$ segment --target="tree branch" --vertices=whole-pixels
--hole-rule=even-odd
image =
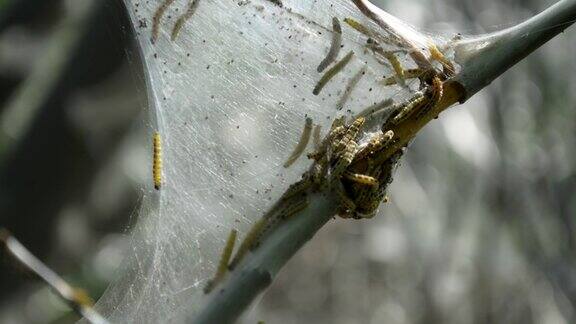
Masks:
[[[455,45],[456,62],[460,64],[462,68],[461,72],[454,79],[463,85],[465,92],[464,101],[488,85],[496,78],[541,46],[573,24],[576,17],[576,0],[561,0],[543,12],[516,26],[494,33],[459,42]]]
[[[196,323],[229,323],[234,321],[252,301],[255,297],[269,285],[276,274],[301,247],[314,236],[316,232],[336,214],[337,198],[328,190],[309,195],[310,204],[303,211],[287,220],[263,242],[261,246],[245,257],[235,270],[231,272],[226,281],[221,283],[214,291],[211,298],[200,314],[193,320],[187,322]]]

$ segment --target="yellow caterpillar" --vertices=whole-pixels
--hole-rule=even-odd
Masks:
[[[312,119],[308,117],[306,119],[304,128],[299,141],[295,147],[293,151],[290,156],[284,164],[283,166],[286,168],[290,167],[301,155],[305,149],[308,144],[312,131],[313,124]]]
[[[222,252],[218,267],[215,275],[213,279],[208,282],[204,289],[204,293],[207,294],[223,279],[226,272],[228,268],[228,263],[231,257],[237,236],[237,232],[234,228],[230,233],[226,242],[226,244]]]
[[[153,136],[153,173],[154,187],[157,191],[161,188],[162,182],[162,159],[161,138],[159,132],[155,132]]]
[[[264,227],[267,223],[267,219],[261,218],[253,224],[246,236],[242,242],[234,257],[228,266],[228,270],[233,270],[236,266],[242,259],[250,249],[256,241],[262,231]]]

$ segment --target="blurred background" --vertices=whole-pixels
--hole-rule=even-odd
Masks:
[[[576,30],[574,26],[536,52],[465,104],[447,112],[422,132],[408,151],[391,188],[389,204],[382,206],[385,217],[355,222],[339,220],[328,225],[286,267],[245,321],[275,323],[575,323],[576,319],[576,86]],[[114,278],[126,247],[128,231],[136,221],[143,181],[149,181],[149,166],[144,162],[150,153],[145,138],[147,107],[144,79],[124,9],[120,0],[0,0],[0,225],[7,228],[50,267],[97,298]],[[539,0],[477,1],[470,0],[416,1],[382,0],[377,3],[395,15],[433,34],[479,34],[515,25],[555,2]],[[45,285],[15,267],[13,260],[0,256],[0,323],[70,323],[78,319]]]

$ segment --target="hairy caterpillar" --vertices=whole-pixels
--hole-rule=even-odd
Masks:
[[[179,17],[174,26],[171,35],[171,39],[172,41],[176,40],[177,36],[187,20],[191,18],[195,12],[199,2],[199,0],[191,0],[188,5],[188,7],[186,11],[183,15]]]
[[[353,161],[358,161],[372,155],[386,147],[391,141],[394,136],[394,131],[390,130],[385,133],[380,133],[372,137],[368,144],[359,151],[355,157]]]
[[[428,48],[432,59],[437,61],[441,64],[444,69],[444,72],[450,77],[455,75],[455,69],[453,63],[448,59],[443,54],[434,43],[430,43]]]
[[[160,5],[156,11],[153,17],[152,30],[152,36],[151,38],[153,44],[157,41],[159,35],[160,27],[161,20],[163,16],[168,8],[175,0],[164,0]]]
[[[286,168],[290,167],[301,155],[305,149],[309,141],[312,130],[312,118],[306,117],[305,125],[298,143],[295,147],[293,151],[283,166]]]
[[[375,115],[384,110],[394,103],[393,99],[389,98],[388,98],[384,100],[376,103],[364,109],[353,117],[356,118],[361,118],[359,117],[371,118]]]
[[[321,62],[317,68],[317,72],[321,72],[336,59],[340,50],[342,38],[342,30],[339,22],[337,18],[333,16],[332,21],[333,28],[332,39],[331,44],[327,55]]]
[[[215,274],[213,279],[208,282],[204,289],[204,293],[207,294],[214,289],[214,288],[223,278],[228,268],[228,263],[231,257],[237,236],[237,232],[234,228],[229,234],[224,248],[221,255],[217,270]]]
[[[315,125],[312,137],[313,137],[314,149],[317,150],[320,148],[321,142],[321,125]]]
[[[274,214],[269,217],[267,222],[255,236],[249,248],[252,250],[259,246],[262,241],[263,237],[282,221],[287,219],[306,208],[308,206],[309,202],[306,196],[300,197],[295,201],[293,200],[285,203],[289,204],[276,210]]]
[[[162,182],[162,157],[161,138],[159,133],[155,132],[153,136],[153,175],[154,187],[157,191],[161,188]]]
[[[313,95],[318,95],[325,85],[340,71],[347,65],[355,53],[351,50],[346,56],[336,63],[322,76],[320,80],[316,85],[313,90]]]
[[[359,22],[351,18],[346,18],[345,17],[344,22],[357,31],[361,33],[370,38],[374,38],[374,33],[369,29],[363,25]]]
[[[378,180],[373,177],[365,175],[354,173],[347,171],[343,173],[343,177],[352,181],[356,182],[360,184],[371,186],[378,186]]]
[[[422,76],[426,73],[422,69],[417,68],[413,69],[404,70],[404,79],[409,79],[418,78]],[[397,78],[396,76],[391,76],[386,78],[381,83],[385,86],[390,86],[398,83]]]
[[[394,53],[390,52],[384,52],[383,54],[384,56],[389,62],[393,68],[398,79],[398,82],[403,83],[405,79],[405,72],[400,61],[396,55]]]
[[[246,236],[242,242],[234,257],[228,266],[228,270],[233,270],[236,266],[250,249],[262,231],[268,220],[265,218],[261,218],[253,224]]]
[[[423,93],[419,93],[402,106],[396,115],[392,118],[391,122],[394,126],[407,119],[415,110],[421,106],[421,104],[425,104],[427,99]]]
[[[362,77],[365,75],[367,68],[365,64],[349,81],[344,92],[340,98],[336,106],[337,110],[339,110],[343,109],[343,108],[351,94],[354,89]]]

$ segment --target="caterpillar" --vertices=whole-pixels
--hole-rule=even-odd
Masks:
[[[309,203],[308,199],[304,198],[294,202],[290,203],[287,207],[284,208],[279,211],[279,217],[282,219],[287,219],[299,212],[303,210],[307,207]]]
[[[281,8],[283,7],[283,2],[282,4],[281,0],[268,0],[268,1],[277,6]]]
[[[313,95],[318,95],[325,85],[340,71],[349,63],[355,52],[350,51],[346,56],[336,63],[327,71],[324,74],[316,85],[313,90]]]
[[[414,68],[416,69],[412,69],[404,70],[404,79],[411,79],[418,78],[424,75],[425,73],[422,69],[418,68]],[[384,86],[390,86],[396,84],[397,84],[397,77],[395,76],[390,76],[381,81]]]
[[[312,137],[313,137],[314,149],[317,150],[320,148],[321,144],[321,125],[315,125]]]
[[[282,221],[287,219],[306,208],[309,204],[309,202],[305,195],[286,202],[287,205],[284,206],[275,211],[273,215],[271,215],[265,225],[261,229],[255,236],[253,241],[250,246],[250,250],[257,248],[262,241],[263,237],[267,234],[274,228]]]
[[[374,154],[387,146],[391,141],[394,136],[394,131],[390,130],[385,133],[380,133],[372,137],[368,144],[360,150],[354,158],[354,162],[359,161],[365,158]]]
[[[339,152],[346,148],[350,143],[356,141],[356,140],[360,133],[360,131],[364,125],[365,121],[365,117],[359,117],[353,121],[351,125],[348,127],[344,136],[335,146],[334,151]]]
[[[349,81],[344,92],[340,98],[336,106],[337,110],[342,110],[353,90],[356,86],[362,77],[365,75],[366,71],[366,65],[364,65]]]
[[[450,60],[445,57],[445,56],[438,48],[434,43],[430,42],[428,48],[432,59],[437,61],[441,64],[444,69],[444,72],[450,77],[455,75],[455,70],[454,66]]]
[[[421,117],[436,106],[443,96],[443,83],[440,77],[436,76],[432,78],[432,85],[427,88],[428,92],[429,98],[425,105],[418,111],[417,117]]]
[[[310,188],[313,184],[308,178],[305,178],[289,186],[289,187],[286,191],[281,197],[281,201],[285,201],[295,196],[303,193]],[[264,217],[272,217],[272,215],[267,215]]]
[[[157,40],[159,35],[161,19],[170,5],[172,5],[175,0],[164,0],[160,5],[156,11],[153,17],[152,30],[152,38],[151,36],[152,43],[156,43]]]
[[[383,54],[384,56],[389,62],[393,68],[398,79],[398,82],[402,83],[405,79],[405,72],[400,61],[396,55],[394,53],[390,52],[384,52]]]
[[[329,66],[337,57],[340,50],[342,39],[342,30],[339,22],[337,18],[333,16],[332,21],[333,28],[332,39],[330,47],[326,57],[321,61],[317,68],[317,72],[321,72]]]
[[[207,294],[212,291],[217,284],[222,280],[228,268],[228,263],[231,257],[237,236],[237,232],[234,228],[229,234],[224,248],[221,255],[217,270],[215,274],[214,278],[209,281],[208,282],[204,289],[204,293]]]
[[[171,35],[171,41],[175,41],[180,31],[184,25],[186,21],[190,19],[193,15],[195,12],[199,2],[199,0],[191,0],[188,5],[188,7],[186,11],[183,15],[179,17],[174,26]]]
[[[384,100],[373,104],[373,105],[369,106],[354,116],[355,119],[362,117],[368,118],[372,118],[375,115],[388,107],[394,103],[394,102],[392,98],[388,98]]]
[[[343,175],[344,177],[345,178],[358,183],[361,184],[369,186],[374,186],[374,187],[378,186],[378,180],[373,177],[365,175],[354,173],[347,171],[345,171]]]
[[[352,140],[346,145],[343,151],[335,164],[332,168],[330,176],[332,180],[337,180],[341,177],[348,167],[352,162],[357,151],[358,146],[356,142]]]
[[[160,190],[162,183],[162,157],[161,138],[159,132],[155,132],[153,136],[153,175],[154,187],[156,190]]]
[[[234,257],[228,266],[228,270],[233,270],[236,266],[242,259],[250,249],[256,241],[265,225],[267,224],[268,220],[265,218],[261,218],[253,224],[237,251]]]
[[[421,104],[425,103],[427,99],[423,93],[419,93],[416,95],[402,106],[396,115],[391,120],[392,125],[396,125],[401,122],[407,119],[414,112],[416,108],[420,107]]]
[[[385,44],[400,48],[404,48],[405,47],[402,42],[397,39],[393,37],[386,37],[368,27],[365,26],[359,22],[351,18],[345,18],[344,21],[347,24],[352,28],[358,32],[366,36],[371,43],[377,47],[380,47],[379,43]]]
[[[345,18],[344,21],[347,24],[352,28],[370,38],[374,38],[374,33],[369,29],[363,25],[359,22],[351,18]]]
[[[291,154],[284,164],[284,168],[290,167],[301,155],[305,149],[309,141],[312,130],[312,126],[313,126],[311,118],[307,117],[305,123],[305,125],[300,138],[292,153]]]

